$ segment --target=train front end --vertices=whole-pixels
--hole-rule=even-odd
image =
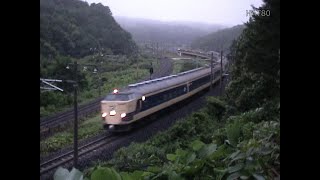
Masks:
[[[103,125],[106,130],[116,132],[127,131],[131,129],[130,122],[133,120],[133,116],[135,111],[135,102],[132,94],[128,93],[120,93],[116,88],[112,93],[106,96],[101,102],[101,116],[103,121]]]

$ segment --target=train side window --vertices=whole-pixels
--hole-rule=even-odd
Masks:
[[[167,95],[165,94],[163,94],[163,98],[165,102],[167,99]]]

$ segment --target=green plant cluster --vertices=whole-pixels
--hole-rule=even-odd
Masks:
[[[93,180],[98,177],[102,178],[131,179],[273,179],[280,176],[280,125],[277,112],[271,115],[266,113],[270,109],[263,107],[226,118],[226,108],[221,108],[225,101],[211,97],[208,100],[208,106],[200,111],[193,114],[184,120],[178,122],[166,131],[160,133],[143,143],[132,143],[129,147],[121,148],[114,154],[114,158],[107,162],[98,164],[94,167],[85,171],[84,176]],[[221,119],[217,118],[222,115]]]
[[[186,71],[200,67],[202,67],[209,63],[208,62],[204,61],[201,59],[189,59],[187,60],[174,60],[173,67],[173,74],[178,74],[178,73]]]
[[[107,57],[99,58],[99,63],[90,56],[77,60],[79,64],[84,66],[79,66],[78,74],[77,75],[79,80],[78,103],[81,105],[98,97],[99,87],[99,76],[101,79],[101,96],[111,92],[115,88],[121,88],[131,83],[133,83],[148,75],[149,71],[150,62],[156,62],[156,60],[149,57],[139,56],[135,59],[122,55],[119,55],[114,57]],[[40,93],[40,117],[45,117],[61,111],[66,110],[73,105],[73,88],[71,84],[65,83],[59,83],[58,87],[62,88],[65,92],[53,91]],[[40,77],[49,77],[52,79],[66,79],[73,80],[74,78],[73,71],[66,68],[71,61],[71,58],[62,57],[58,57],[52,61],[46,60],[40,62]],[[99,74],[93,72],[93,68],[89,66],[85,72],[83,68],[87,64],[93,64],[98,66]],[[71,69],[73,66],[69,65]]]
[[[56,151],[66,146],[73,144],[73,134],[74,136],[73,128],[70,128],[66,130],[67,131],[57,133],[54,135],[46,139],[40,141],[40,153],[41,155],[45,155]],[[78,139],[80,140],[88,138],[96,135],[100,133],[104,130],[101,124],[101,120],[100,115],[92,118],[90,118],[86,121],[80,123],[78,133]]]

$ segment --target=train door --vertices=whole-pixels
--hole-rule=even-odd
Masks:
[[[190,87],[192,84],[192,82],[188,82],[187,85],[187,92],[190,92]]]
[[[137,102],[136,111],[137,113],[141,111],[142,107],[142,101],[140,98]]]

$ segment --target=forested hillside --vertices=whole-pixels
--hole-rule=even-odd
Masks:
[[[229,48],[231,45],[233,40],[234,40],[239,37],[245,27],[244,25],[239,25],[232,27],[217,31],[201,37],[197,39],[192,42],[191,47],[197,49],[201,49],[207,51],[212,51],[210,50],[217,51],[224,50],[225,52],[229,52]]]
[[[137,62],[141,65],[148,62],[147,58],[143,58],[137,59],[138,48],[130,34],[121,28],[119,24],[115,21],[108,6],[94,3],[90,5],[86,2],[78,0],[40,0],[40,78],[67,80],[74,80],[74,74],[71,67],[68,69],[65,68],[74,60],[80,63],[95,64],[100,63],[99,67],[101,79],[101,92],[104,93],[109,91],[111,87],[122,83],[135,82],[142,74],[138,78],[128,74],[130,70],[130,65]],[[58,87],[62,88],[65,92],[53,91],[40,93],[40,117],[49,115],[64,109],[72,105],[72,85],[65,83],[59,83]],[[98,96],[98,80],[96,75],[92,74],[93,69],[89,69],[87,72],[83,71],[83,67],[79,67],[78,74],[79,84],[78,88],[79,92],[79,103],[85,102]],[[112,80],[103,77],[105,70],[112,74],[120,73],[125,77],[117,76],[123,78],[120,80],[114,77]],[[106,56],[111,54],[117,55],[115,58]],[[139,70],[139,72],[144,72],[144,70]],[[122,62],[126,62],[125,66]],[[105,63],[101,64],[102,60]]]
[[[105,51],[110,51],[116,54],[130,54],[136,51],[136,46],[132,39],[130,34],[121,28],[117,22],[115,21],[109,8],[109,7],[94,3],[90,5],[86,2],[78,0],[40,0],[40,57],[54,57],[58,55],[75,57],[79,58],[91,54],[90,48],[104,48]]]
[[[167,44],[178,45],[185,44],[189,45],[194,39],[216,31],[224,27],[221,25],[213,24],[209,24],[189,22],[165,22],[154,20],[134,18],[120,17],[115,17],[116,21],[125,29],[132,34],[135,41],[139,43],[150,42],[166,43]]]

